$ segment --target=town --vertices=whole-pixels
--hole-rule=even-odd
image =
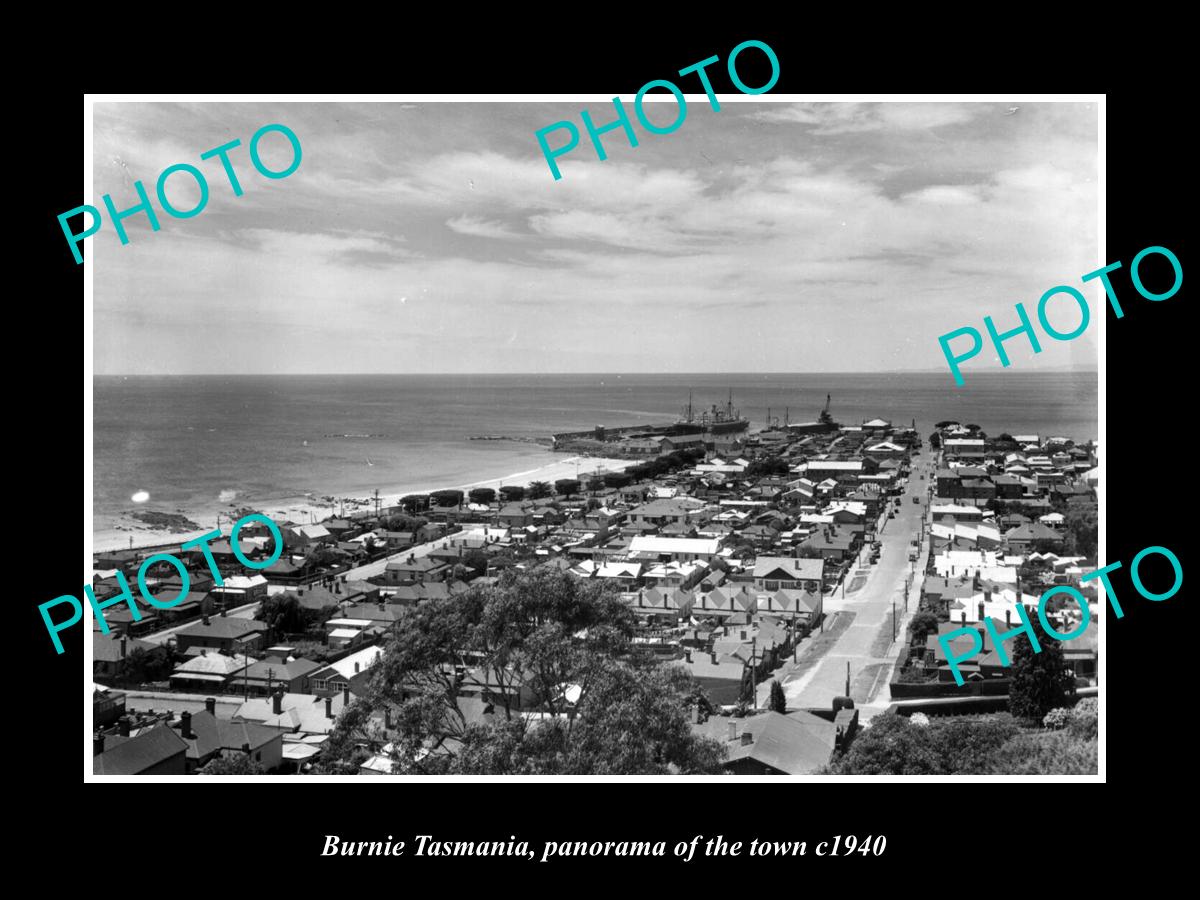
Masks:
[[[185,561],[188,579],[165,563],[146,567],[147,590],[180,601],[135,617],[118,605],[105,615],[111,633],[93,632],[93,772],[98,775],[293,774],[334,771],[371,776],[405,773],[399,759],[427,760],[471,746],[479,730],[429,737],[403,703],[424,691],[441,692],[463,724],[485,729],[503,720],[534,728],[550,719],[596,718],[582,664],[552,682],[454,642],[418,685],[405,668],[399,685],[389,667],[412,664],[411,630],[508,591],[580,590],[619,602],[628,639],[614,655],[643,659],[689,685],[685,729],[715,751],[714,770],[738,775],[834,773],[872,733],[948,717],[982,717],[1008,709],[1020,661],[1011,666],[984,623],[1019,625],[1052,586],[1069,585],[1088,599],[1084,611],[1070,596],[1051,599],[1044,614],[1062,634],[1074,631],[1098,596],[1095,582],[1080,577],[1096,565],[1098,448],[1060,435],[986,433],[977,425],[943,420],[923,440],[916,426],[877,418],[850,425],[834,422],[829,398],[815,421],[792,423],[790,412],[751,429],[730,403],[686,418],[689,428],[603,429],[555,438],[638,459],[626,469],[578,479],[404,496],[398,506],[307,523],[276,521],[283,548],[264,525],[200,547],[160,546],[96,553],[91,589],[99,602],[114,596],[150,555],[169,553]],[[1098,691],[1097,614],[1059,645],[1065,705],[1081,709]],[[559,648],[599,647],[605,621],[571,622]],[[380,703],[379,683],[390,677],[395,700]],[[266,569],[241,563],[279,555]],[[1058,723],[1069,711],[1037,709]],[[204,548],[223,577],[215,585]]]

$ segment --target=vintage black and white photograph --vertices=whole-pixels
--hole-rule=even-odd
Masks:
[[[1103,97],[980,99],[926,95],[870,101],[720,93],[719,110],[694,82],[682,106],[669,91],[605,98],[156,99],[98,96],[90,106],[91,209],[63,224],[71,251],[85,258],[90,300],[91,595],[73,626],[68,603],[43,611],[50,641],[82,628],[92,657],[89,782],[141,776],[325,779],[443,776],[872,777],[1089,776],[1098,781],[1102,587],[1099,579],[1101,324],[1107,310],[1103,268]],[[1170,285],[1170,265],[1160,255],[1141,264],[1147,286]]]

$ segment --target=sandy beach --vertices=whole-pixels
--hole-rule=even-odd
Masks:
[[[224,505],[216,504],[206,509],[184,510],[183,515],[204,526],[199,530],[180,532],[134,522],[133,524],[107,523],[93,530],[93,552],[124,549],[140,547],[183,542],[217,528],[218,515],[222,533],[228,536],[234,512],[247,507],[247,503],[231,502]],[[411,494],[426,494],[439,489],[465,489],[517,484],[523,486],[535,481],[553,482],[559,479],[580,477],[598,472],[620,471],[635,464],[637,460],[571,456],[531,469],[499,477],[455,485],[404,485],[380,492],[380,507],[385,508],[396,505],[401,497]],[[349,514],[374,508],[374,497],[337,498],[310,496],[256,504],[255,508],[280,522],[289,520],[296,523],[318,522],[335,514]]]

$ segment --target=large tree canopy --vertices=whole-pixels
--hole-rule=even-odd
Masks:
[[[1015,718],[1039,722],[1052,709],[1067,705],[1067,696],[1074,681],[1069,674],[1061,643],[1043,632],[1035,621],[1031,627],[1037,629],[1041,653],[1035,653],[1027,636],[1023,634],[1014,639],[1009,703],[1010,711]]]
[[[687,671],[660,666],[634,652],[632,611],[608,588],[547,569],[505,573],[496,584],[477,587],[455,598],[429,601],[411,610],[391,637],[361,697],[341,717],[325,754],[324,771],[353,772],[367,745],[377,749],[387,742],[396,774],[438,773],[664,774],[718,772],[723,750],[719,743],[693,735],[687,714],[696,689]],[[492,708],[483,718],[471,714],[472,703],[477,709],[480,684]]]

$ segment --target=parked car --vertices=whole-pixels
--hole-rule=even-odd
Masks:
[[[920,500],[919,496],[914,495],[912,498],[912,502],[915,504],[919,504]]]

